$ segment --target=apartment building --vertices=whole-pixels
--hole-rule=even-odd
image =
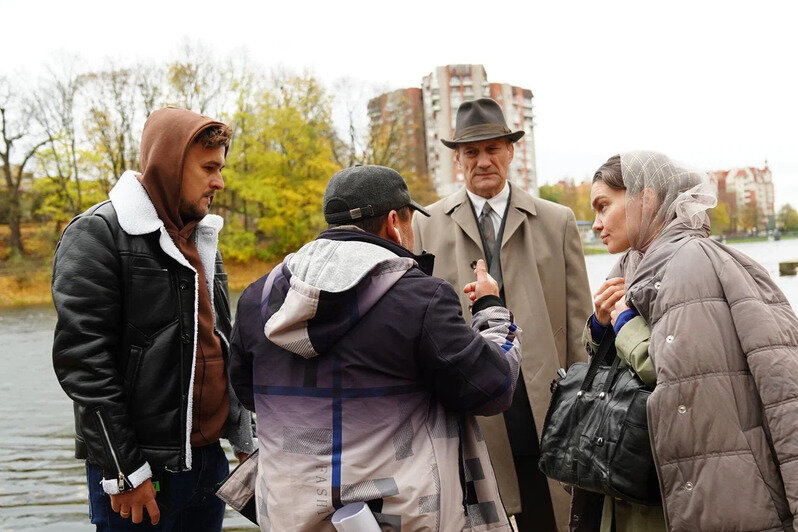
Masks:
[[[514,159],[509,172],[509,179],[515,184],[537,196],[537,180],[534,135],[533,95],[531,90],[507,84],[489,82],[484,66],[476,64],[437,66],[431,73],[423,77],[420,91],[422,120],[412,122],[421,136],[413,135],[413,142],[402,148],[416,159],[423,141],[426,163],[426,170],[439,196],[445,196],[458,190],[463,184],[463,173],[456,167],[453,151],[440,142],[441,138],[452,139],[454,131],[457,107],[465,101],[486,97],[494,98],[502,107],[509,127],[513,130],[525,130],[525,136],[516,143]],[[372,129],[384,127],[386,118],[392,115],[384,109],[405,105],[403,113],[416,113],[418,99],[413,89],[402,89],[378,96],[369,102],[369,113]],[[404,96],[391,96],[400,93]]]
[[[774,187],[772,179],[772,173],[766,162],[763,168],[750,167],[738,168],[709,172],[710,180],[717,185],[719,201],[727,203],[730,207],[732,216],[739,216],[749,205],[755,205],[763,222],[773,228],[775,221],[775,214]]]
[[[406,88],[383,94],[368,101],[367,109],[369,120],[369,141],[375,157],[374,162],[378,164],[399,166],[400,170],[412,172],[417,175],[428,175],[422,92],[420,88]]]

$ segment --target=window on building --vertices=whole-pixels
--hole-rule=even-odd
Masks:
[[[453,75],[450,79],[450,84],[453,85],[458,85],[461,83],[460,78],[459,76]]]

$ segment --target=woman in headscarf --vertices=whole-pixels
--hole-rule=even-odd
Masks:
[[[625,252],[595,296],[595,312],[585,328],[585,343],[593,352],[607,327],[615,327],[617,355],[645,382],[655,388],[647,404],[649,433],[662,495],[662,507],[649,507],[575,490],[571,529],[580,530],[792,530],[798,513],[798,320],[783,294],[761,266],[743,254],[709,239],[709,220],[706,210],[716,205],[715,191],[704,174],[691,171],[656,152],[632,152],[610,158],[595,174],[590,197],[596,214],[594,226],[611,253]]]

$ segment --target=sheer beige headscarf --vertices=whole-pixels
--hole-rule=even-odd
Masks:
[[[706,173],[692,170],[659,153],[650,151],[637,151],[621,154],[621,173],[626,192],[626,214],[627,234],[631,248],[625,263],[624,273],[627,280],[631,278],[646,251],[665,228],[673,227],[694,230],[704,229],[709,235],[709,218],[706,211],[717,204],[717,193]]]

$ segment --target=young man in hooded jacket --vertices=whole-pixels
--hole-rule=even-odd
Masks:
[[[186,110],[167,108],[153,112],[144,125],[141,146],[141,173],[125,172],[110,193],[110,198],[73,219],[64,232],[55,253],[52,292],[58,316],[53,347],[53,364],[60,384],[75,404],[77,458],[86,458],[91,522],[100,530],[142,529],[145,509],[153,526],[160,522],[160,529],[221,530],[225,505],[213,496],[213,488],[228,474],[228,462],[218,440],[226,436],[241,459],[253,450],[250,416],[232,393],[226,374],[230,313],[226,278],[216,244],[223,219],[208,212],[215,193],[225,187],[221,174],[231,136],[229,126]]]
[[[498,287],[481,260],[476,268],[477,280],[464,288],[474,302],[471,328],[464,322],[457,294],[447,282],[431,276],[432,256],[413,256],[412,212],[428,213],[411,199],[401,174],[382,166],[355,166],[333,175],[325,191],[324,216],[331,227],[245,290],[240,299],[232,343],[231,382],[246,407],[257,412],[259,451],[256,509],[261,530],[332,530],[330,515],[348,503],[366,502],[383,530],[510,530],[486,447],[473,414],[495,415],[509,407],[519,369],[520,333],[498,296]]]

